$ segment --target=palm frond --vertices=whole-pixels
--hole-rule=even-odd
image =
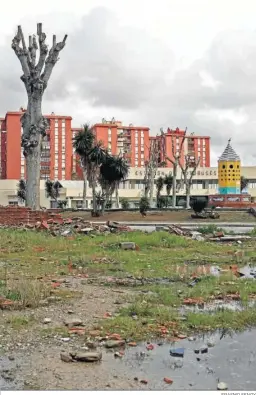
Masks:
[[[20,180],[19,181],[17,185],[17,196],[19,201],[23,203],[24,202],[26,201],[26,181],[22,179]]]

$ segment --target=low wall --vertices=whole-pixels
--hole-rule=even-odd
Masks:
[[[55,220],[59,222],[61,218],[60,214],[56,213],[56,211],[46,210],[48,211],[36,210],[32,210],[28,207],[12,206],[0,206],[0,225],[8,225],[13,226],[21,224],[26,224],[34,225],[38,222],[49,221],[50,219]]]
[[[209,195],[208,200],[208,207],[214,206],[216,207],[240,209],[238,208],[244,208],[248,209],[252,207],[256,207],[256,203],[253,203],[250,195],[246,194],[229,194],[225,195],[218,194],[214,195]]]

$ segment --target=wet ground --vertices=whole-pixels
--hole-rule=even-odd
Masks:
[[[47,363],[44,355],[34,357],[27,355],[24,361],[21,355],[17,355],[15,361],[1,359],[0,363],[7,372],[3,374],[7,379],[0,381],[1,390],[21,389],[23,385],[22,380],[23,371],[18,368],[22,366],[27,366],[33,376],[33,367],[37,364],[41,364],[41,372],[45,385],[44,389],[103,389],[107,387],[115,389],[188,390],[216,390],[218,381],[225,382],[230,390],[245,390],[252,391],[256,389],[256,329],[238,334],[229,335],[223,332],[214,333],[210,335],[182,340],[173,344],[169,343],[162,344],[158,342],[152,342],[155,348],[149,352],[146,348],[148,343],[142,343],[136,347],[127,348],[122,359],[114,357],[114,351],[106,352],[103,346],[103,357],[101,362],[95,364],[73,363],[65,363],[60,360],[57,350],[49,351]],[[170,350],[177,347],[184,348],[184,358],[170,356]],[[195,350],[199,350],[204,347],[208,352],[195,354]],[[164,382],[164,378],[174,380],[171,385]],[[95,379],[88,380],[88,373]],[[48,363],[54,365],[54,369],[49,368]],[[143,384],[140,380],[146,380],[148,384]]]
[[[0,357],[0,390],[6,391],[7,390],[21,390],[23,387],[23,382],[22,378],[17,375],[17,371],[18,372],[20,367],[19,362],[14,361],[10,361],[9,358],[5,357]]]
[[[213,312],[226,310],[235,311],[242,311],[249,307],[251,308],[252,307],[256,308],[256,302],[255,300],[251,300],[249,301],[245,304],[240,301],[232,300],[230,301],[216,300],[211,303],[205,303],[201,305],[183,305],[180,309],[180,313],[185,315],[189,312],[202,313],[202,314],[209,313],[209,314]]]
[[[111,365],[120,365],[118,370],[127,372],[139,380],[144,379],[148,380],[147,389],[169,389],[170,386],[163,381],[165,377],[173,380],[171,390],[216,390],[218,381],[227,383],[229,390],[256,390],[256,377],[255,373],[256,365],[256,329],[239,334],[229,335],[222,337],[224,333],[217,333],[204,337],[199,337],[194,341],[184,340],[180,341],[174,346],[170,344],[164,344],[160,346],[154,343],[155,348],[151,351],[146,350],[146,343],[142,344],[138,347],[129,349],[122,361],[113,361]],[[177,347],[184,347],[184,358],[179,358],[170,356],[170,348]],[[208,347],[208,352],[203,354],[195,354],[194,350],[199,349],[208,342],[206,341],[210,341],[212,347]]]

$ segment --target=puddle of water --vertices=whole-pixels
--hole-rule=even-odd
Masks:
[[[243,278],[256,279],[256,268],[254,267],[246,266],[237,270],[239,271],[238,272],[241,276],[241,278]]]
[[[228,384],[228,390],[244,390],[253,391],[256,387],[256,378],[255,374],[256,364],[256,329],[233,335],[233,337],[220,335],[220,333],[215,333],[207,337],[197,337],[196,341],[180,340],[175,346],[185,348],[184,358],[179,358],[170,356],[170,349],[173,348],[173,344],[163,344],[161,347],[154,343],[155,347],[151,352],[146,350],[146,342],[135,348],[126,349],[125,356],[122,360],[115,360],[113,354],[107,357],[109,368],[113,367],[115,371],[127,375],[132,378],[144,379],[148,380],[148,385],[145,385],[145,389],[156,390],[164,389],[169,390],[216,390],[218,381],[223,381]],[[204,354],[195,354],[194,350],[198,349],[207,343],[207,339],[211,341],[215,346],[208,348],[208,352]],[[165,384],[163,380],[165,377],[173,379],[173,385]]]
[[[240,301],[236,301],[232,300],[227,302],[220,300],[215,300],[214,302],[210,303],[206,303],[203,305],[184,305],[179,309],[180,313],[184,315],[188,312],[203,313],[208,313],[225,310],[238,311],[242,311],[249,307],[256,307],[256,302],[253,300],[247,302],[249,303],[245,304],[244,304]]]
[[[11,362],[8,358],[4,357],[0,357],[0,390],[6,391],[9,390],[19,390],[23,389],[23,382],[17,377],[18,369],[19,368],[18,364],[14,361]]]

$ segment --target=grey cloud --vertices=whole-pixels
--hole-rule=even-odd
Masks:
[[[173,67],[173,57],[168,48],[164,46],[162,42],[149,36],[143,31],[138,29],[120,25],[114,14],[103,8],[96,8],[89,14],[83,17],[81,27],[77,29],[70,35],[67,47],[61,56],[61,71],[58,79],[66,86],[71,83],[77,87],[79,97],[87,101],[93,106],[112,106],[120,108],[131,109],[139,108],[142,104],[149,101],[151,97],[165,87],[165,78]],[[48,96],[51,100],[51,90]]]
[[[90,119],[90,109],[98,110],[98,119],[102,118],[109,109],[113,110],[113,116],[126,115],[129,123],[149,125],[153,134],[157,133],[160,127],[188,127],[188,131],[211,136],[211,143],[214,157],[219,156],[223,150],[228,138],[232,137],[234,147],[242,157],[244,165],[255,162],[256,123],[256,32],[228,31],[220,33],[210,45],[206,53],[189,67],[178,71],[170,78],[174,71],[175,61],[173,54],[160,40],[149,36],[146,32],[133,27],[121,25],[113,13],[104,8],[96,8],[79,20],[70,16],[65,20],[70,22],[58,24],[63,15],[47,15],[46,33],[58,32],[58,39],[65,31],[69,34],[67,45],[60,55],[60,59],[55,68],[45,96],[44,107],[53,111],[55,105],[58,109],[63,103],[63,110],[72,115],[72,111],[84,106],[85,117]],[[0,57],[5,60],[0,63],[0,107],[2,115],[6,110],[18,108],[26,99],[24,88],[19,78],[21,71],[20,65],[10,47],[11,36],[7,45],[0,47]],[[239,111],[242,109],[249,119],[240,125],[228,119],[219,119],[212,110],[216,110],[216,114],[221,113],[225,110]],[[215,89],[202,85],[201,71],[206,71],[218,84]]]

